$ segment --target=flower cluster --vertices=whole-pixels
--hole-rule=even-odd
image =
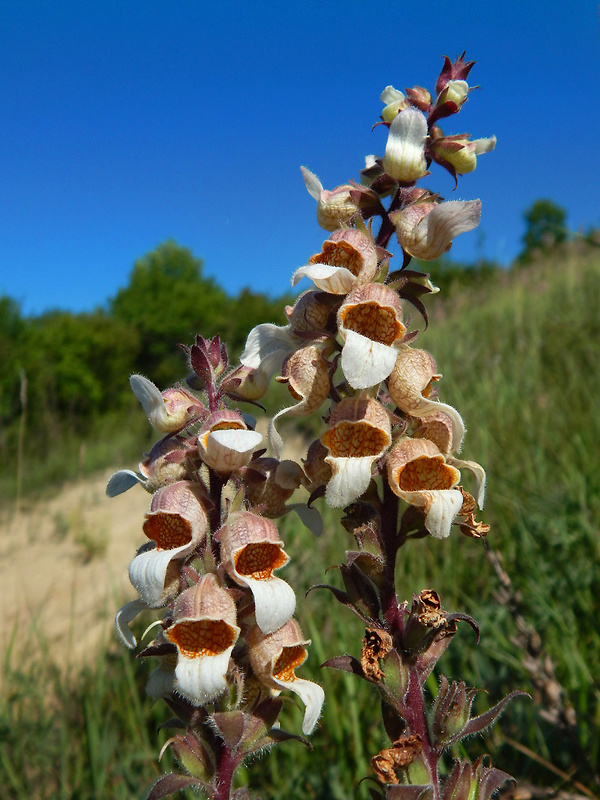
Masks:
[[[191,372],[185,383],[163,392],[142,376],[134,375],[130,382],[152,425],[164,435],[135,471],[123,470],[110,477],[107,491],[112,497],[139,483],[153,496],[143,527],[147,540],[130,564],[129,576],[139,596],[117,613],[117,629],[125,645],[137,646],[128,624],[142,609],[162,610],[154,640],[140,655],[160,659],[146,689],[154,697],[165,697],[187,732],[168,740],[188,774],[162,777],[149,797],[155,800],[185,786],[199,786],[211,800],[229,800],[234,771],[248,755],[290,736],[276,727],[283,690],[292,690],[305,704],[303,734],[313,731],[324,703],[322,687],[295,674],[307,656],[307,642],[294,618],[296,599],[292,588],[276,574],[290,560],[273,521],[292,510],[317,534],[323,525],[313,503],[323,497],[331,508],[345,509],[342,523],[357,543],[338,567],[345,587],[324,586],[365,622],[361,660],[348,655],[331,658],[325,666],[346,670],[376,686],[383,700],[384,724],[393,744],[373,757],[372,765],[382,792],[372,789],[373,798],[412,800],[419,796],[440,800],[484,800],[510,777],[480,761],[457,760],[442,792],[438,770],[448,748],[493,722],[509,698],[479,717],[470,717],[475,691],[443,679],[434,708],[427,714],[425,682],[463,619],[477,629],[466,615],[445,613],[434,590],[424,590],[409,603],[396,597],[395,570],[398,550],[412,538],[448,538],[453,525],[470,537],[481,538],[490,528],[474,516],[484,506],[485,472],[478,463],[458,458],[466,431],[460,412],[436,397],[441,375],[431,354],[418,346],[411,306],[429,323],[423,298],[438,291],[426,274],[409,267],[412,258],[433,261],[449,250],[455,237],[479,225],[481,201],[447,201],[419,184],[435,162],[456,178],[475,169],[478,155],[494,149],[495,138],[470,140],[468,134],[445,135],[437,123],[460,112],[472,90],[466,81],[473,64],[460,57],[453,62],[446,58],[433,94],[419,86],[400,92],[389,85],[382,93],[381,123],[389,131],[383,157],[367,156],[360,183],[352,181],[327,192],[313,173],[302,167],[306,187],[317,203],[317,222],[330,234],[318,252],[292,274],[293,286],[306,279],[313,284],[285,309],[287,325],[260,324],[249,333],[239,367],[230,370],[226,350],[220,341],[199,338],[187,351]],[[252,420],[234,407],[241,402],[257,404],[274,378],[288,388],[292,400],[269,422],[268,437],[273,454],[267,456]],[[324,431],[309,446],[302,464],[283,457],[282,419],[317,415],[325,421]],[[390,270],[392,236],[401,248],[402,266]],[[293,494],[301,487],[310,494],[306,502],[296,502]],[[462,474],[469,473],[470,493],[461,486]]]
[[[154,640],[140,655],[157,657],[160,663],[151,675],[146,689],[153,698],[164,697],[189,727],[187,736],[194,736],[196,759],[197,784],[209,794],[224,777],[218,768],[228,734],[242,721],[244,729],[229,760],[238,765],[248,754],[273,743],[271,731],[280,707],[274,700],[284,690],[294,691],[307,707],[301,731],[311,734],[320,715],[324,697],[322,687],[295,674],[306,657],[308,643],[294,618],[296,598],[291,586],[275,574],[290,561],[273,520],[295,508],[306,523],[319,530],[320,516],[304,504],[287,504],[296,489],[312,483],[299,464],[266,457],[258,448],[263,436],[254,430],[251,419],[226,406],[247,377],[242,369],[228,370],[227,352],[218,339],[198,339],[187,351],[192,371],[185,384],[162,392],[144,376],[133,375],[129,383],[154,428],[165,434],[135,471],[121,470],[108,479],[107,494],[114,497],[139,482],[153,496],[142,528],[146,539],[129,565],[129,578],[139,597],[120,608],[115,620],[122,643],[133,649],[138,643],[128,624],[144,609],[162,610]],[[171,740],[177,754],[186,749],[187,770],[192,759],[184,736]]]

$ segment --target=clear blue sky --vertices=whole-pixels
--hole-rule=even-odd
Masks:
[[[205,270],[234,294],[244,285],[276,295],[288,289],[290,274],[318,249],[325,235],[316,225],[313,199],[307,194],[298,168],[302,163],[318,174],[326,188],[357,178],[367,153],[383,153],[386,135],[384,128],[371,129],[381,110],[380,93],[388,83],[401,89],[418,83],[433,89],[445,53],[452,58],[463,50],[477,62],[469,82],[482,85],[444,132],[499,137],[496,152],[482,157],[475,173],[463,177],[454,193],[452,178],[435,165],[427,186],[450,199],[483,199],[481,231],[457,238],[452,255],[468,260],[482,254],[506,263],[519,252],[523,210],[537,198],[549,197],[567,209],[570,228],[599,225],[600,33],[597,3],[580,0],[422,3],[339,0],[217,0],[101,0],[0,0],[0,291],[19,300],[26,315],[57,307],[78,311],[94,309],[125,284],[134,261],[170,236],[205,260]]]

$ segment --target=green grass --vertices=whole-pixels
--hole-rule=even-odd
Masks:
[[[587,765],[600,763],[600,634],[598,630],[600,482],[598,443],[600,439],[600,372],[597,355],[600,338],[600,258],[593,256],[571,256],[492,278],[486,288],[430,298],[431,326],[416,343],[434,353],[441,373],[440,398],[460,409],[468,429],[462,456],[482,462],[488,473],[487,507],[482,517],[492,525],[488,545],[498,550],[522,602],[522,614],[535,629],[578,716],[576,742],[551,728],[540,716],[536,699],[515,699],[490,737],[467,741],[467,753],[491,752],[498,766],[538,785],[563,787],[556,775],[505,742],[504,733],[540,756],[596,791]],[[42,660],[26,670],[6,666],[7,696],[0,701],[0,783],[7,798],[139,798],[165,764],[156,767],[156,756],[168,733],[155,728],[170,715],[165,706],[151,706],[141,688],[150,665],[136,663],[129,653],[115,655],[110,648],[90,670],[66,682]],[[387,743],[380,720],[378,699],[367,684],[342,673],[318,669],[321,662],[340,653],[359,655],[363,631],[358,620],[323,589],[301,596],[311,584],[337,579],[326,567],[341,561],[352,542],[331,511],[325,511],[326,532],[317,540],[290,517],[280,525],[292,561],[282,575],[298,590],[300,622],[313,643],[302,676],[323,682],[327,698],[323,720],[312,740],[313,752],[292,741],[248,765],[246,773],[254,790],[264,798],[342,800],[368,797],[367,784],[357,785],[370,772],[368,759]],[[478,647],[468,626],[462,628],[439,665],[448,676],[488,689],[476,702],[481,710],[517,687],[534,693],[521,653],[514,643],[515,623],[506,608],[495,601],[498,581],[485,556],[483,543],[454,534],[446,541],[427,539],[411,543],[400,552],[397,589],[403,598],[432,585],[441,595],[445,608],[470,612],[481,624],[482,642]],[[291,698],[282,715],[282,727],[298,732],[303,712]]]

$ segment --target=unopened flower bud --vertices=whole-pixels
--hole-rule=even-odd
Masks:
[[[450,684],[443,674],[440,678],[440,685],[438,693],[433,709],[433,732],[437,740],[442,743],[447,742],[462,731],[469,720],[471,707],[476,693],[474,689],[467,690],[464,682],[454,682]]]
[[[379,99],[386,104],[381,114],[382,118],[385,122],[392,122],[399,112],[409,107],[409,103],[402,92],[390,85],[385,88]]]
[[[259,432],[249,430],[241,416],[233,411],[228,410],[216,412],[209,417],[198,436],[198,450],[201,458],[209,467],[222,474],[230,474],[248,463],[254,450],[262,440],[262,436]]]
[[[392,178],[403,183],[412,183],[425,175],[427,171],[425,156],[425,140],[427,136],[427,120],[420,110],[411,107],[398,113],[391,123],[383,163],[384,169]]]
[[[203,409],[202,404],[195,398],[181,388],[168,389],[162,392],[150,381],[140,374],[130,376],[130,385],[136,397],[140,402],[153,427],[163,433],[171,433],[182,429],[188,421],[202,413]]]
[[[317,176],[304,167],[300,167],[308,191],[317,202],[317,220],[319,225],[326,230],[333,231],[352,222],[358,211],[358,206],[351,194],[355,188],[350,185],[344,185],[337,187],[331,191],[324,190],[322,185]]]

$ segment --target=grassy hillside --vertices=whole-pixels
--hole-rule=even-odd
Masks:
[[[462,457],[479,461],[488,469],[488,502],[483,518],[493,526],[486,547],[498,552],[512,585],[502,588],[483,543],[454,533],[447,541],[424,539],[402,548],[399,594],[407,597],[429,585],[440,592],[445,608],[471,613],[481,624],[482,639],[478,648],[467,625],[440,664],[447,676],[487,689],[489,697],[478,698],[482,709],[515,688],[526,689],[535,699],[516,699],[489,738],[468,742],[468,754],[491,752],[495,764],[528,782],[573,790],[573,780],[598,794],[593,765],[600,761],[600,634],[598,630],[600,482],[598,448],[600,437],[600,370],[598,352],[600,337],[600,255],[568,255],[490,279],[485,288],[430,298],[431,326],[416,342],[433,353],[442,376],[439,398],[460,408],[468,428]],[[126,654],[104,659],[71,690],[39,664],[32,675],[9,674],[10,702],[0,703],[0,784],[9,787],[2,796],[19,798],[143,797],[136,787],[152,781],[152,758],[169,734],[154,732],[158,720],[168,718],[167,708],[150,710],[129,670]],[[357,789],[358,780],[369,773],[368,759],[387,743],[379,718],[378,701],[368,686],[345,674],[319,672],[319,663],[343,651],[359,655],[363,631],[354,617],[325,592],[314,592],[299,602],[299,620],[314,643],[303,675],[321,680],[329,697],[312,754],[299,743],[286,743],[249,769],[252,785],[265,798],[367,798],[367,783]],[[349,538],[330,511],[326,513],[327,531],[317,542],[291,519],[283,520],[282,535],[292,559],[285,577],[300,593],[323,578],[324,567],[341,560]],[[288,728],[299,729],[300,712],[290,701]],[[41,700],[50,691],[57,695],[48,714]],[[554,713],[567,722],[562,728],[550,719]],[[571,783],[560,777],[557,771],[572,775]]]

